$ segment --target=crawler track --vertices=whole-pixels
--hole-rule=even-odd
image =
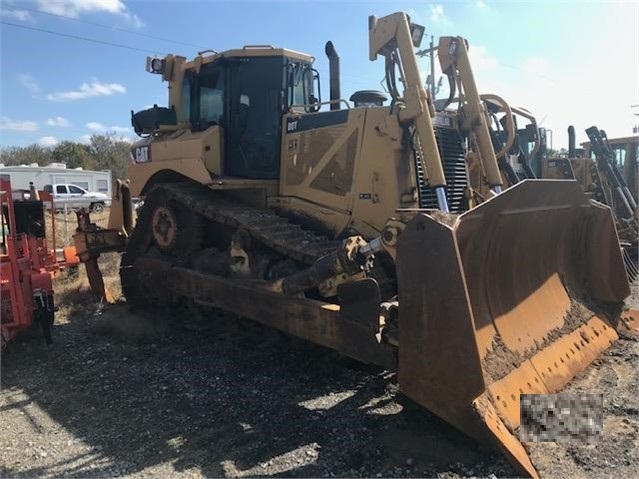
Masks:
[[[153,208],[160,201],[180,204],[203,219],[222,225],[228,226],[235,230],[242,229],[249,233],[251,237],[262,245],[281,255],[306,265],[310,265],[320,257],[337,249],[341,242],[332,240],[304,229],[270,210],[245,205],[229,201],[219,193],[202,186],[182,183],[158,184],[147,196],[136,226],[122,259],[121,276],[123,292],[129,301],[135,301],[140,295],[138,284],[138,272],[133,265],[136,259],[145,254],[153,242],[150,225]]]

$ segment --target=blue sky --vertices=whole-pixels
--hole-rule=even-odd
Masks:
[[[89,134],[110,131],[126,138],[135,138],[130,126],[130,111],[166,102],[166,87],[157,76],[145,73],[146,55],[176,53],[191,58],[201,49],[211,48],[220,51],[249,44],[271,44],[309,53],[317,57],[316,66],[321,73],[323,96],[328,97],[328,67],[324,52],[324,42],[332,39],[341,58],[342,96],[347,98],[358,89],[381,89],[384,63],[368,61],[367,17],[371,14],[381,16],[400,10],[405,11],[431,35],[460,35],[468,38],[472,63],[480,92],[500,94],[511,104],[529,109],[545,127],[553,130],[553,147],[566,146],[566,127],[572,123],[576,128],[578,141],[586,141],[584,129],[595,124],[607,131],[609,136],[630,136],[636,119],[630,106],[639,104],[639,1],[615,2],[494,2],[483,0],[445,2],[361,1],[301,1],[271,2],[75,0],[1,0],[0,5],[0,103],[0,146],[52,145],[61,140],[86,141]],[[124,48],[49,34],[40,29],[128,47]],[[425,58],[419,62],[424,73],[429,69]]]

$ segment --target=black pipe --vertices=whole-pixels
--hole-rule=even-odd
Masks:
[[[574,126],[570,125],[568,128],[568,157],[571,158],[575,158],[576,156],[576,139]]]
[[[339,100],[341,99],[340,82],[340,65],[339,56],[336,51],[332,42],[328,41],[325,46],[325,52],[329,60],[329,64],[330,100],[335,102],[330,104],[330,110],[340,110],[340,104]]]

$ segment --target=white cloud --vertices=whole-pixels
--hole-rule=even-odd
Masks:
[[[140,28],[144,26],[145,25],[143,21],[136,15],[130,12],[125,12],[120,15],[128,22],[128,23],[136,28]]]
[[[46,136],[39,139],[38,142],[39,145],[45,147],[51,147],[56,145],[60,142],[59,141],[56,137],[52,136]]]
[[[497,67],[499,63],[496,57],[489,53],[486,48],[480,45],[470,45],[468,51],[468,55],[473,72],[476,72],[489,70],[493,70]]]
[[[14,19],[21,21],[33,21],[33,18],[29,12],[25,10],[8,10],[2,9],[0,12],[0,16],[6,17]]]
[[[96,122],[90,122],[86,124],[86,128],[92,131],[98,131],[103,132],[101,131],[106,131],[106,127],[100,123]]]
[[[126,127],[116,126],[112,126],[108,127],[98,122],[90,122],[86,124],[86,128],[92,131],[102,133],[107,133],[105,132],[114,133],[130,133],[130,128]]]
[[[126,127],[115,126],[111,126],[108,131],[112,131],[118,133],[126,133],[130,132],[130,128]]]
[[[92,83],[83,83],[78,90],[51,93],[47,95],[47,99],[54,101],[69,101],[80,100],[100,96],[109,96],[118,93],[123,94],[126,92],[126,88],[122,85],[117,83],[100,83],[94,80]]]
[[[434,6],[431,6],[431,15],[430,17],[431,21],[436,22],[440,22],[444,20],[444,10],[443,6],[444,5],[438,4]]]
[[[140,18],[129,10],[122,0],[58,0],[54,1],[48,0],[37,0],[38,5],[41,10],[55,15],[60,15],[75,18],[84,13],[106,13],[120,16],[130,24],[138,28],[144,25]]]
[[[487,4],[482,0],[476,0],[475,4],[478,9],[483,10],[488,8]]]
[[[40,87],[32,76],[27,74],[22,74],[18,77],[22,86],[23,86],[30,92],[33,97],[41,93],[42,91]]]
[[[70,122],[66,119],[62,117],[59,116],[47,119],[47,125],[51,126],[62,127],[66,127],[70,126]]]
[[[78,141],[84,144],[90,144],[90,142],[92,135],[107,135],[115,141],[120,141],[128,143],[134,143],[137,139],[137,138],[120,135],[117,135],[111,128],[110,131],[103,130],[101,131],[94,130],[94,133],[90,134],[85,134],[79,137]],[[102,126],[98,123],[93,122],[90,124]],[[129,130],[126,128],[121,128],[124,130]]]
[[[0,129],[4,129],[9,130],[23,132],[33,132],[38,130],[38,126],[37,122],[31,121],[23,121],[13,120],[3,115],[0,119]]]

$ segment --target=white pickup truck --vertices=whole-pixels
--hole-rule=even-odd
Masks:
[[[67,209],[78,209],[82,207],[88,208],[93,212],[102,212],[105,207],[110,207],[111,203],[110,197],[104,193],[96,192],[89,192],[78,186],[71,184],[55,184],[51,185],[45,185],[44,190],[52,194],[54,198],[55,206],[56,210],[63,211],[66,204]]]

